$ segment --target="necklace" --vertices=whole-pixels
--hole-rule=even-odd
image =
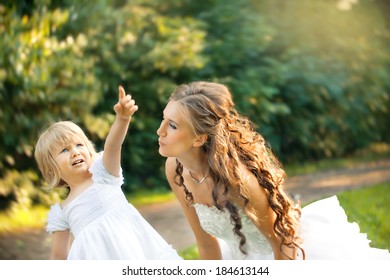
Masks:
[[[193,181],[199,184],[203,183],[206,178],[207,178],[209,170],[209,169],[208,167],[206,174],[203,178],[199,180],[193,177],[192,173],[191,172],[190,170],[189,172],[190,176]]]

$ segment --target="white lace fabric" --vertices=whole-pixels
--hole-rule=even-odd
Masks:
[[[312,203],[302,209],[302,213],[300,230],[300,234],[304,241],[302,245],[307,260],[350,260],[365,259],[390,260],[390,252],[386,249],[375,248],[370,246],[371,241],[367,237],[366,233],[361,233],[359,226],[355,223],[350,223],[347,218],[345,211],[340,205],[336,196],[332,196]],[[240,252],[239,247],[240,237],[233,233],[233,225],[230,220],[230,213],[227,209],[220,210],[214,206],[210,207],[200,204],[194,204],[201,226],[205,231],[219,239],[222,253],[224,259],[273,259],[273,254],[272,249],[264,235],[262,235],[255,225],[242,209],[238,207],[242,225],[241,231],[246,237],[246,243],[245,248],[248,254],[244,255]]]
[[[202,227],[205,231],[219,239],[224,259],[268,259],[273,256],[272,249],[267,240],[260,232],[252,221],[244,212],[241,208],[238,207],[242,225],[241,232],[246,236],[246,243],[244,247],[247,253],[247,255],[242,254],[239,248],[240,237],[233,232],[234,225],[230,222],[230,213],[227,209],[221,210],[214,206],[210,207],[200,204],[194,204],[193,206],[197,213]]]

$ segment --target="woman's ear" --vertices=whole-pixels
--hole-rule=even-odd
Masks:
[[[205,144],[208,138],[209,137],[205,134],[203,134],[198,136],[197,137],[194,143],[194,147],[200,147]]]

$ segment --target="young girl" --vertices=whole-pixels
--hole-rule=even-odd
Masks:
[[[178,86],[173,93],[163,113],[163,119],[157,133],[159,137],[159,153],[166,158],[166,175],[169,183],[181,205],[196,238],[201,259],[376,259],[390,259],[389,251],[369,247],[366,236],[359,233],[358,225],[349,223],[344,211],[340,206],[336,196],[313,203],[301,210],[283,190],[285,174],[277,159],[267,147],[262,136],[256,132],[251,122],[236,111],[231,94],[225,85],[200,81]]]
[[[70,191],[67,197],[61,204],[57,203],[51,207],[48,216],[47,231],[51,233],[53,238],[51,259],[84,259],[93,260],[97,259],[106,260],[129,259],[141,260],[150,259],[181,259],[176,252],[143,218],[139,213],[126,199],[121,187],[124,181],[120,164],[121,160],[121,147],[127,132],[131,118],[138,108],[131,96],[126,94],[123,88],[119,86],[119,101],[114,107],[116,118],[107,137],[104,147],[104,152],[97,154],[92,144],[81,129],[74,123],[67,121],[56,122],[52,125],[40,136],[36,146],[35,157],[42,175],[52,189],[57,186],[68,186]]]

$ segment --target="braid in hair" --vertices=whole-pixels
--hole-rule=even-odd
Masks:
[[[176,184],[180,187],[183,187],[185,193],[185,197],[187,201],[188,206],[189,205],[193,203],[193,197],[192,193],[188,190],[184,183],[184,179],[182,175],[183,171],[183,166],[176,158],[176,172],[174,180]]]

